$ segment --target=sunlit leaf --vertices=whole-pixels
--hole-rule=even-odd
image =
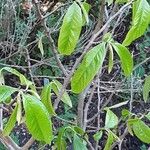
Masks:
[[[103,133],[101,129],[100,131],[98,131],[95,135],[94,133],[94,137],[93,135],[95,141],[99,141],[102,137]]]
[[[82,10],[83,14],[83,26],[86,22],[88,24],[89,23],[89,19],[88,14],[91,7],[91,5],[85,2],[82,2],[81,4],[80,0],[76,0],[80,6]]]
[[[57,96],[58,96],[60,91],[62,87],[62,85],[59,81],[55,80],[53,80],[52,85],[52,90],[54,91]],[[65,91],[63,95],[61,100],[66,104],[71,107],[72,107],[72,103],[70,98],[67,92]]]
[[[142,142],[150,144],[150,129],[143,121],[139,119],[139,120],[133,123],[133,129],[134,133]]]
[[[147,102],[149,97],[150,89],[150,76],[148,76],[147,78],[146,76],[145,82],[143,86],[143,98],[145,102]]]
[[[123,41],[123,45],[127,46],[131,44],[132,42],[138,38],[143,35],[147,28],[150,22],[150,6],[146,0],[139,0],[135,2],[134,1],[133,12],[133,17],[132,17],[133,19],[131,28],[127,34],[125,40]]]
[[[102,43],[96,46],[88,52],[85,56],[83,60],[76,71],[75,72],[72,78],[71,83],[71,90],[75,93],[81,93],[90,83],[94,78],[95,76],[98,72],[102,66],[106,54],[105,43]]]
[[[149,120],[150,120],[150,112],[147,112],[149,113],[144,116]]]
[[[75,1],[69,8],[67,12],[64,17],[59,36],[58,43],[58,51],[62,54],[66,55],[70,55],[74,50],[78,41],[80,34],[82,26],[82,14],[81,9],[77,3]]]
[[[107,111],[105,121],[105,128],[115,128],[113,127],[117,126],[118,122],[118,118],[111,110],[107,109],[106,108]]]
[[[10,97],[13,93],[17,91],[17,89],[9,86],[1,85],[0,88],[0,102],[7,100],[9,97],[10,99]]]
[[[84,140],[80,138],[75,134],[74,133],[73,142],[73,149],[76,150],[87,150],[85,141],[82,141]]]
[[[24,75],[17,71],[17,70],[10,67],[3,67],[0,71],[0,73],[1,75],[2,71],[6,71],[15,75],[18,76],[22,85],[32,86],[33,84],[32,82],[27,79]],[[34,87],[32,87],[32,88],[33,88]]]
[[[42,102],[35,97],[30,95],[25,95],[24,93],[23,98],[23,105],[25,110],[26,124],[29,131],[32,134],[33,138],[38,139],[36,140],[44,141],[49,144],[50,144],[51,141],[53,137],[52,132],[52,125],[51,121],[49,117],[49,114],[46,108]]]
[[[111,148],[112,143],[113,145],[114,138],[113,134],[110,132],[109,131],[108,136],[104,149],[105,150],[110,150]]]
[[[51,84],[48,84],[44,86],[41,93],[41,99],[42,103],[43,103],[51,115],[56,115],[56,114],[53,107],[51,100],[51,87],[52,89]]]
[[[132,72],[133,68],[133,59],[131,54],[127,48],[121,44],[119,43],[112,43],[112,45],[115,50],[120,58],[121,64],[121,66],[124,72],[125,76],[130,76]]]

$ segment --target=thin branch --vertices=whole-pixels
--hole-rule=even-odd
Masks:
[[[90,96],[87,103],[86,103],[84,111],[84,115],[83,128],[84,132],[85,131],[87,126],[87,121],[88,111],[90,104],[92,100],[92,98],[94,94],[95,88],[97,87],[97,83],[96,80],[93,87],[92,87]]]
[[[84,101],[87,93],[90,87],[89,85],[83,92],[79,94],[78,107],[78,112],[77,117],[78,125],[81,127],[83,127],[84,122],[83,124],[84,121],[83,120],[84,115],[83,114],[84,110],[83,112],[84,108]]]
[[[40,19],[43,26],[46,34],[50,43],[51,43],[52,49],[53,54],[59,67],[62,71],[65,76],[69,75],[68,74],[66,70],[61,62],[59,58],[59,55],[58,55],[56,47],[54,41],[51,36],[50,32],[46,24],[46,20],[42,18],[44,17],[43,16],[40,10],[40,4],[38,0],[34,0],[34,3],[36,7],[39,19]]]
[[[7,136],[3,136],[2,131],[1,129],[0,132],[0,138],[4,144],[6,146],[8,146],[6,147],[10,150],[21,150],[21,148],[13,141],[11,137]]]
[[[35,141],[32,136],[27,143],[20,149],[23,150],[28,150],[30,147]]]

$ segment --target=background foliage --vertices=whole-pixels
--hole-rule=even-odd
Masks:
[[[0,81],[1,123],[1,139],[2,143],[0,149],[7,149],[2,145],[8,146],[3,137],[11,137],[16,144],[16,149],[56,149],[60,150],[67,149],[81,150],[88,149],[135,149],[144,150],[149,148],[150,141],[149,136],[150,130],[149,126],[150,124],[149,103],[150,81],[149,77],[150,71],[150,49],[149,45],[150,40],[149,36],[150,32],[150,7],[147,0],[127,1],[90,0],[84,1],[60,0],[48,1],[44,0],[39,3],[35,3],[36,1],[8,0],[0,0]],[[107,23],[117,12],[119,17],[114,17],[108,25]],[[130,3],[125,9],[121,9],[127,4]],[[68,78],[69,83],[65,82]],[[100,32],[103,27],[104,31]],[[77,68],[73,67],[77,64]]]

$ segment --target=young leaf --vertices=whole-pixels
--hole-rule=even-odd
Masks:
[[[131,54],[127,48],[119,43],[112,43],[112,45],[120,58],[121,62],[121,66],[124,72],[125,76],[130,76],[132,72],[133,68],[133,59]]]
[[[127,46],[131,44],[132,42],[133,41],[137,39],[138,38],[143,35],[148,26],[150,22],[150,6],[146,0],[138,0],[138,1],[134,3],[133,12],[133,19],[131,28],[127,34],[125,40],[123,41],[123,45]]]
[[[113,38],[112,37],[112,33],[108,32],[105,34],[104,35],[102,39],[102,41],[110,44],[112,42],[114,42]],[[111,46],[112,45],[110,45],[110,46]]]
[[[62,87],[62,85],[59,81],[55,80],[52,82],[52,88],[56,95],[58,96],[59,93]],[[70,98],[67,92],[66,91],[63,95],[61,100],[66,104],[71,107],[72,107],[72,103]]]
[[[63,23],[60,31],[58,42],[58,51],[62,54],[66,55],[70,55],[74,50],[78,41],[80,34],[82,26],[82,14],[81,10],[79,6],[75,1],[69,8],[65,16],[64,17]]]
[[[51,100],[51,87],[52,89],[51,84],[48,84],[44,86],[41,93],[41,100],[43,104],[44,104],[48,111],[51,115],[56,115],[56,114],[53,107]]]
[[[108,135],[107,142],[106,142],[104,150],[110,150],[111,148],[111,144],[112,146],[114,139],[114,137],[111,131],[110,133],[109,131]]]
[[[134,133],[141,141],[145,143],[150,144],[150,129],[143,121],[139,119],[139,120],[133,123],[133,129]]]
[[[96,74],[97,74],[99,70],[102,66],[106,54],[105,43],[102,43],[96,46],[88,52],[85,56],[83,60],[76,71],[75,72],[72,78],[71,83],[71,88],[74,93],[81,93],[89,84],[93,79]]]
[[[7,100],[11,95],[12,94],[17,91],[17,89],[9,86],[1,85],[0,88],[0,102]]]
[[[86,23],[84,22],[85,20],[88,25],[89,22],[88,13],[90,9],[91,8],[89,4],[85,2],[81,3],[80,0],[76,0],[80,6],[82,10],[83,14],[83,25]]]
[[[42,40],[42,36],[40,39],[39,37],[38,46],[38,47],[43,57],[44,53],[43,45]]]
[[[122,117],[126,118],[127,117],[132,113],[128,110],[127,109],[123,109],[121,113],[122,113]]]
[[[6,125],[3,131],[3,135],[6,136],[8,136],[12,130],[14,126],[15,126],[17,113],[18,105],[16,105],[15,108],[12,113],[7,124]]]
[[[84,8],[86,12],[84,13],[87,13],[83,15],[83,20],[82,18],[83,22],[83,24],[82,22],[83,26],[87,23],[88,25],[89,23],[89,19],[88,15],[91,8],[91,5],[85,2],[83,2],[82,5]]]
[[[114,58],[113,54],[114,56],[113,51],[111,44],[109,44],[109,57],[108,68],[108,72],[109,74],[112,70],[113,66],[113,56]]]
[[[85,136],[85,131],[81,128],[77,126],[74,126],[73,130],[77,133],[83,136]]]
[[[20,74],[17,70],[10,67],[3,67],[0,71],[0,72],[4,71],[4,70],[13,74],[19,77],[20,75]]]
[[[105,122],[105,128],[115,128],[113,127],[117,126],[118,122],[118,118],[112,111],[107,108],[107,110]]]
[[[135,119],[131,119],[127,120],[127,128],[129,133],[133,136],[134,136],[133,132],[132,127],[133,124],[139,120],[136,118]]]
[[[150,76],[148,76],[147,78],[146,76],[145,82],[143,88],[143,98],[145,102],[147,102],[149,97],[150,87]]]
[[[94,140],[98,142],[102,137],[103,133],[101,130],[99,131],[95,134],[94,134],[93,138],[94,136]]]
[[[52,124],[47,110],[43,103],[35,97],[30,95],[27,95],[23,94],[23,105],[25,110],[26,124],[29,131],[32,134],[33,138],[38,139],[36,140],[44,141],[48,144],[50,143],[53,137],[52,132]]]
[[[73,142],[73,149],[76,150],[87,150],[85,141],[84,141],[75,134],[74,133]]]
[[[0,75],[2,71],[6,71],[15,75],[18,76],[22,85],[33,86],[33,83],[27,79],[26,78],[26,77],[15,69],[14,69],[10,67],[3,67],[0,71]]]
[[[57,147],[57,150],[66,150],[66,143],[63,137],[66,129],[66,127],[64,127],[60,129],[58,134],[56,143]]]
[[[133,136],[134,136],[132,129],[132,124],[131,124],[127,122],[127,128],[129,133]]]

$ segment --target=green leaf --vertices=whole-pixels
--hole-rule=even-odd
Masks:
[[[108,6],[112,4],[113,2],[113,0],[106,0],[106,1],[108,4]]]
[[[86,21],[87,25],[89,22],[89,20],[88,13],[91,7],[88,3],[85,2],[81,3],[80,0],[76,0],[80,6],[82,10],[83,14],[83,25],[84,25]]]
[[[73,149],[76,150],[87,150],[85,141],[84,141],[75,134],[74,133],[73,142]]]
[[[133,136],[134,136],[133,132],[132,127],[133,124],[139,120],[136,118],[135,119],[131,119],[127,120],[127,128],[129,133]]]
[[[2,85],[1,87],[0,85],[0,102],[7,100],[9,97],[10,99],[11,94],[12,94],[17,91],[17,89],[9,86]]]
[[[40,39],[39,37],[38,46],[38,47],[43,57],[44,53],[43,45],[42,40],[42,36]]]
[[[123,117],[126,118],[127,117],[131,114],[129,110],[125,109],[123,109],[122,112],[121,112]]]
[[[125,76],[130,76],[132,72],[133,68],[133,59],[131,54],[127,48],[121,44],[119,43],[112,43],[112,45],[120,58],[121,62],[121,66],[124,72]]]
[[[41,93],[41,100],[43,104],[44,104],[48,111],[51,115],[56,115],[56,114],[53,107],[51,100],[51,87],[52,89],[51,84],[48,84],[44,86]]]
[[[66,150],[66,143],[63,137],[66,129],[66,127],[64,127],[60,129],[58,135],[56,143],[57,147],[57,150]]]
[[[2,71],[6,71],[15,75],[18,76],[22,85],[32,86],[34,84],[32,82],[27,79],[26,78],[26,77],[15,69],[14,69],[10,67],[3,67],[0,71],[0,75]]]
[[[83,14],[83,27],[86,23],[89,24],[89,19],[88,15],[91,8],[91,5],[85,2],[83,2],[82,5],[81,9],[82,7],[86,10],[85,11]],[[84,13],[85,13],[85,14],[84,15]]]
[[[147,28],[150,22],[150,6],[146,0],[138,0],[138,1],[134,3],[133,12],[133,19],[131,28],[127,34],[125,40],[123,41],[123,45],[127,46],[131,44],[132,42],[133,41],[137,39],[138,38],[143,35]]]
[[[56,95],[58,96],[60,91],[62,87],[62,85],[59,81],[55,80],[53,80],[52,84],[52,88]],[[70,98],[67,92],[66,91],[63,95],[61,100],[66,104],[71,107],[72,107],[72,103]]]
[[[81,128],[77,126],[74,126],[73,130],[77,133],[83,136],[85,136],[85,131]]]
[[[146,76],[145,82],[143,86],[143,98],[145,102],[147,102],[149,97],[150,87],[150,76],[148,76],[147,78]]]
[[[127,122],[127,128],[129,133],[133,136],[134,136],[132,129],[132,125]]]
[[[52,124],[47,110],[43,103],[35,97],[30,95],[25,95],[24,93],[23,98],[23,105],[25,110],[26,124],[29,131],[32,134],[33,138],[34,138],[40,141],[45,141],[49,145],[53,137],[52,132]]]
[[[109,54],[108,67],[108,72],[109,74],[112,70],[113,66],[113,56],[114,58],[113,54],[114,56],[113,51],[111,44],[109,44]]]
[[[0,72],[4,71],[4,70],[13,74],[19,77],[20,75],[20,74],[17,70],[10,67],[3,67],[0,71]]]
[[[94,134],[93,138],[94,136],[94,140],[98,142],[102,137],[103,133],[101,130],[99,131],[95,134]]]
[[[118,118],[112,111],[107,108],[106,110],[107,110],[105,122],[105,128],[115,128],[113,127],[117,126],[118,122]]]
[[[132,5],[132,23],[135,18],[138,8],[140,1],[141,0],[136,0],[138,1],[134,1]]]
[[[139,119],[139,120],[133,123],[133,129],[134,133],[142,142],[150,144],[150,129],[143,121]]]
[[[81,93],[90,83],[94,78],[94,77],[98,72],[102,66],[106,54],[105,43],[102,43],[96,46],[88,52],[85,56],[83,60],[76,71],[75,72],[72,78],[71,83],[71,88],[74,93]]]
[[[102,39],[102,41],[106,42],[107,43],[115,42],[114,41],[112,38],[112,33],[108,32],[105,34],[104,35]]]
[[[114,137],[111,131],[110,133],[109,131],[108,135],[107,142],[106,142],[104,150],[110,150],[111,148],[111,144],[112,146],[114,139]]]
[[[4,136],[8,136],[12,130],[15,125],[16,121],[17,113],[18,105],[16,105],[15,108],[12,113],[7,124],[6,125],[3,131],[3,134]]]
[[[62,54],[66,55],[70,55],[74,50],[78,41],[80,34],[82,26],[82,14],[81,9],[77,3],[75,1],[69,8],[65,16],[64,15],[63,23],[61,27],[61,28],[58,41],[58,51]]]
[[[147,112],[149,113],[144,116],[149,120],[150,120],[150,112]]]

